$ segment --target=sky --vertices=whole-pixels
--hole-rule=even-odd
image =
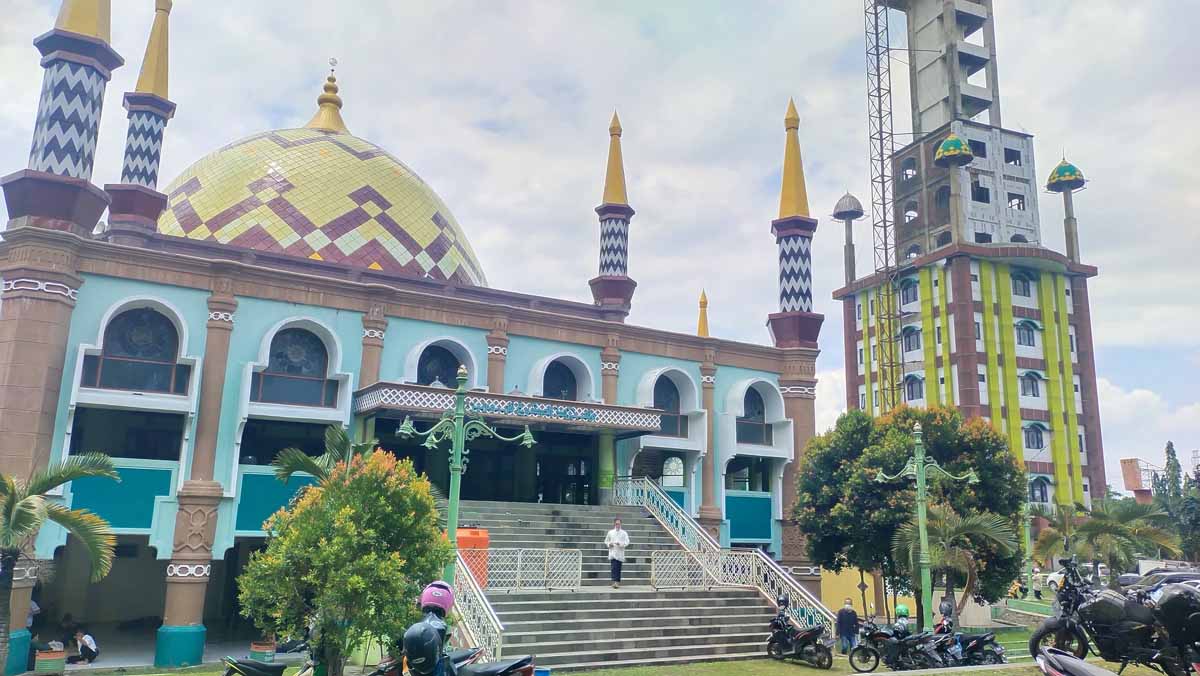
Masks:
[[[210,151],[259,130],[302,126],[313,113],[329,57],[337,57],[344,118],[351,132],[389,149],[435,189],[462,224],[493,287],[591,302],[587,280],[596,274],[599,233],[594,208],[600,202],[611,113],[620,111],[629,201],[636,210],[630,233],[629,274],[638,281],[630,322],[675,331],[695,331],[697,295],[706,289],[713,336],[767,344],[766,315],[777,309],[777,258],[769,223],[777,214],[787,101],[795,97],[812,214],[821,220],[813,245],[815,311],[826,315],[818,364],[818,432],[831,426],[845,406],[840,308],[829,294],[843,284],[841,225],[827,215],[845,191],[869,199],[863,19],[860,0],[718,2],[709,0],[606,1],[336,2],[177,0],[171,16],[170,97],[179,107],[165,134],[160,186]],[[1076,198],[1083,260],[1101,271],[1090,284],[1108,482],[1120,490],[1119,458],[1137,456],[1159,464],[1168,438],[1189,458],[1200,445],[1200,270],[1200,189],[1200,136],[1193,127],[1200,101],[1200,48],[1190,27],[1200,22],[1200,3],[1174,0],[1005,0],[996,4],[1000,97],[1006,127],[1035,134],[1037,170],[1044,177],[1065,153],[1092,181]],[[0,42],[0,174],[25,167],[42,75],[32,39],[53,26],[57,0],[6,0]],[[120,98],[137,80],[154,0],[113,0],[112,45],[126,60],[108,86],[93,183],[118,180],[126,126]],[[1039,200],[1044,244],[1063,251],[1062,202],[1047,194]],[[909,129],[905,54],[897,52],[893,64],[896,130]],[[869,223],[857,223],[858,270],[871,267]],[[894,17],[894,36],[902,36],[903,18]]]

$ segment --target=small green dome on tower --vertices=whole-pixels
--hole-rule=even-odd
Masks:
[[[934,162],[938,167],[960,167],[970,163],[974,160],[974,156],[967,141],[951,132],[939,146],[935,153]]]
[[[1052,171],[1047,181],[1046,187],[1048,191],[1059,193],[1078,190],[1084,186],[1086,180],[1082,172],[1074,165],[1064,158]]]

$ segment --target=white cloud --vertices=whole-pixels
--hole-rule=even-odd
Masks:
[[[821,434],[835,426],[838,417],[846,411],[846,379],[844,370],[839,369],[818,372],[817,376],[818,380],[815,417],[817,434]]]
[[[1098,389],[1105,455],[1105,468],[1108,482],[1115,490],[1124,490],[1120,469],[1120,459],[1134,457],[1141,458],[1159,466],[1164,464],[1164,448],[1167,441],[1173,441],[1183,464],[1190,464],[1192,451],[1200,447],[1200,401],[1174,407],[1159,394],[1144,388],[1125,389],[1105,378],[1098,378]]]

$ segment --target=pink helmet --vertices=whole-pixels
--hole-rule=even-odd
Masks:
[[[419,605],[422,612],[433,612],[444,618],[454,604],[454,592],[448,583],[439,580],[431,583],[422,591],[419,600]]]

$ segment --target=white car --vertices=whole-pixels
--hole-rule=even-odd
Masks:
[[[1045,585],[1051,592],[1056,593],[1061,587],[1066,574],[1066,569],[1060,569],[1057,571],[1046,575]],[[1108,565],[1100,564],[1099,569],[1099,574],[1101,579],[1107,579],[1109,575]],[[1089,564],[1084,570],[1081,566],[1080,572],[1085,579],[1091,577],[1093,570]]]
[[[1200,580],[1190,580],[1182,583],[1183,584],[1198,590],[1200,590]]]

